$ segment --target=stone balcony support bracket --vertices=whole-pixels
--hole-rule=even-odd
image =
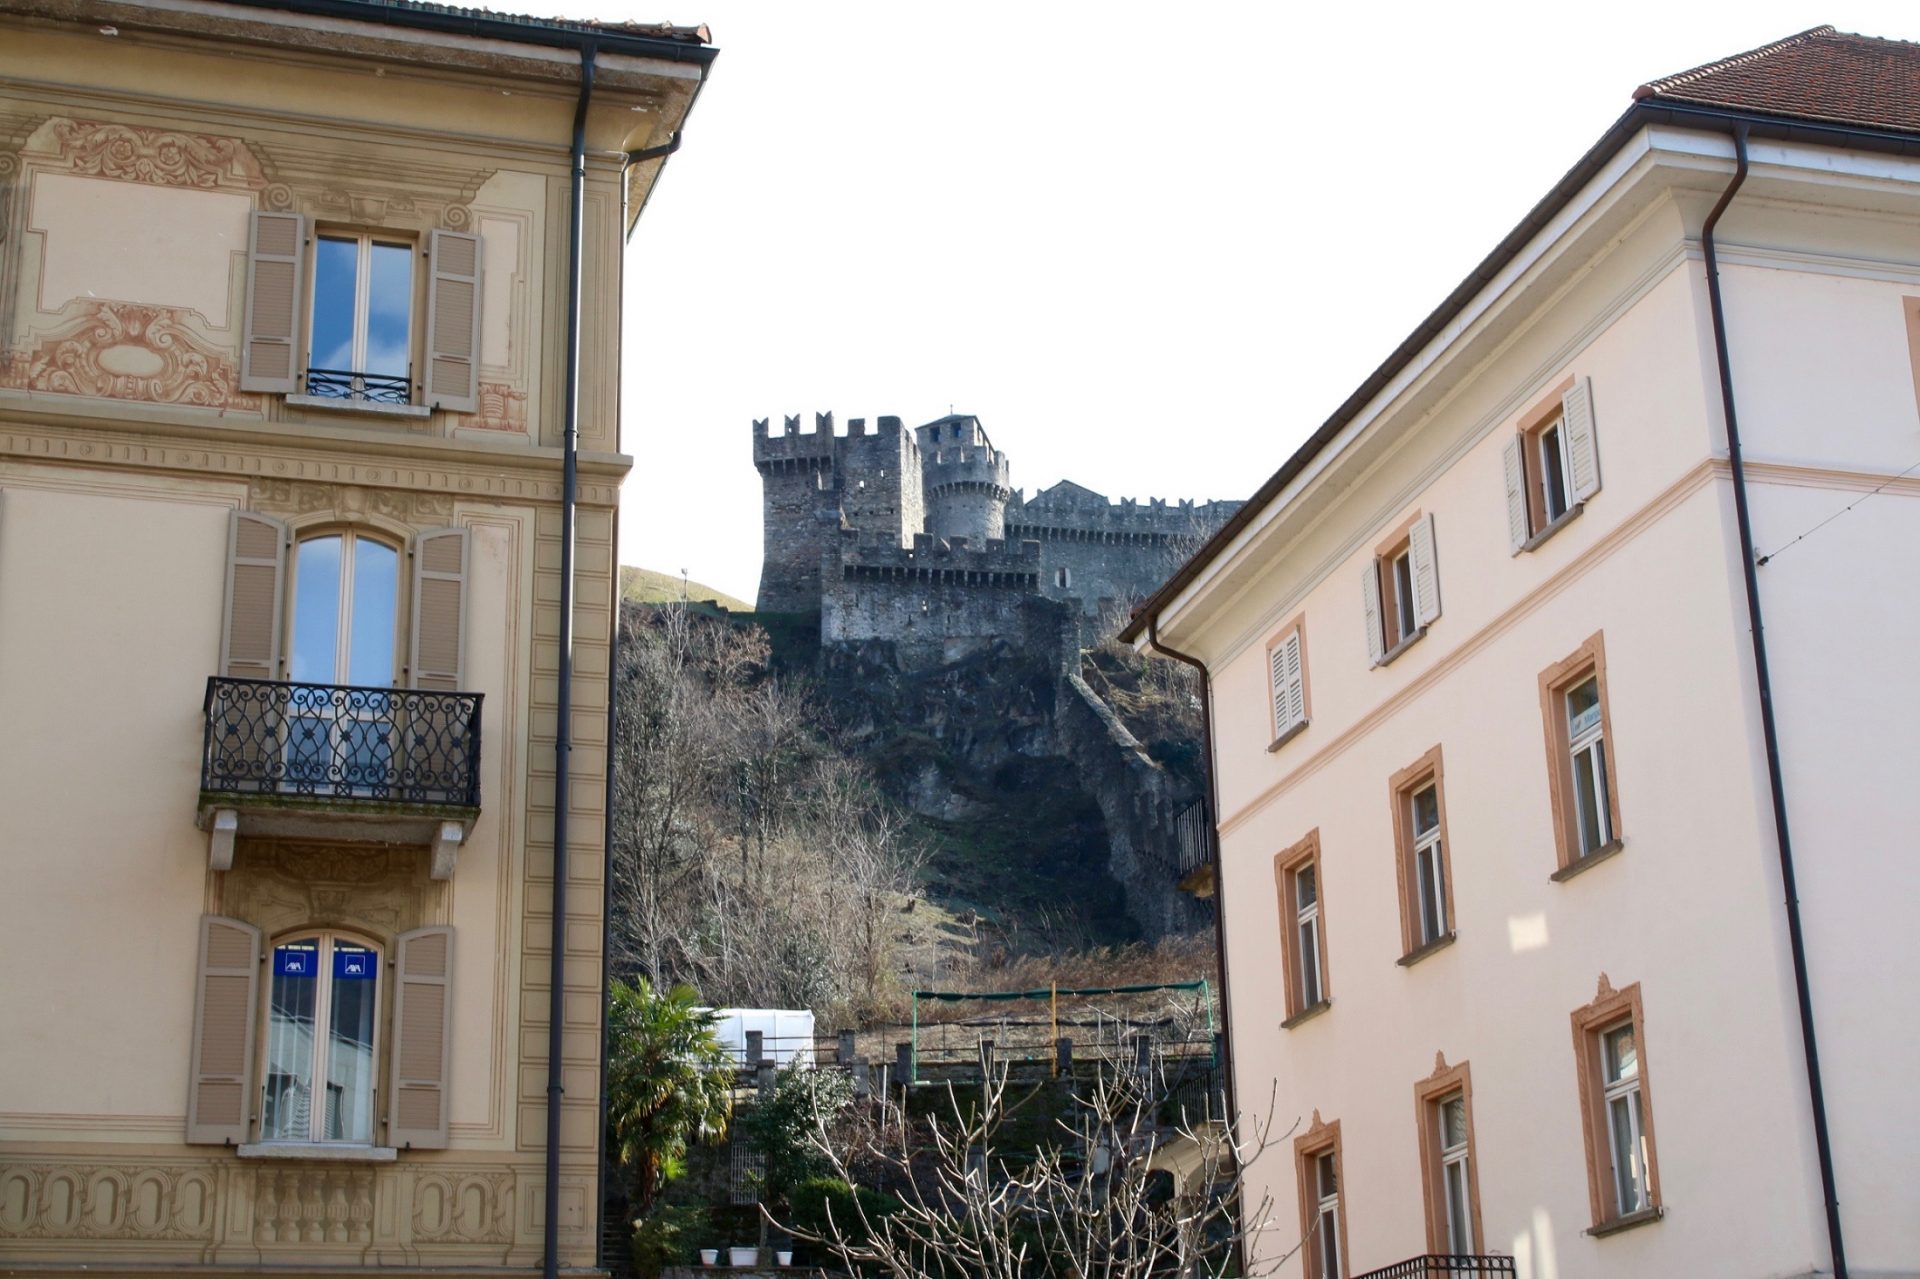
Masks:
[[[236,810],[229,808],[220,808],[213,811],[207,827],[209,840],[209,869],[218,872],[230,870],[234,861],[235,841],[239,826],[239,816]]]
[[[431,845],[430,877],[435,881],[450,880],[453,876],[459,850],[467,830],[466,824],[458,821],[444,821],[439,824]]]

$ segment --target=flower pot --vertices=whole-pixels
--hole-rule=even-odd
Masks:
[[[700,1263],[707,1266],[713,1266],[718,1264],[718,1248],[707,1248],[699,1250]]]
[[[777,1265],[781,1267],[788,1267],[792,1265],[793,1257],[793,1252],[790,1250],[776,1250],[775,1255]]]
[[[743,1268],[757,1266],[759,1258],[759,1251],[757,1246],[732,1246],[728,1248],[729,1258],[729,1263],[732,1267]]]

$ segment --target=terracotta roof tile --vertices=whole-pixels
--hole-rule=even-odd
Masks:
[[[1821,26],[1762,47],[1641,85],[1634,98],[1682,102],[1854,126],[1920,132],[1920,44],[1837,32],[1832,26]]]

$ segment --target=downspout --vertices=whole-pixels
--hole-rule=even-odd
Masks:
[[[615,549],[611,607],[612,629],[609,645],[609,682],[606,730],[601,921],[601,959],[602,1021],[597,1088],[598,1104],[596,1140],[602,1146],[596,1165],[595,1191],[598,1215],[605,1213],[607,1153],[604,1148],[608,1103],[607,1081],[610,1046],[607,992],[612,988],[611,922],[615,847],[615,817],[617,744],[622,592],[617,550],[619,543],[619,522],[617,508],[613,518],[612,545]],[[606,1271],[606,1223],[601,1219],[595,1242],[596,1267]]]
[[[1720,218],[1748,176],[1747,124],[1737,123],[1733,130],[1737,172],[1702,225],[1701,237],[1726,430],[1743,573],[1775,830],[1778,846],[1804,1053],[1806,1064],[1834,1279],[1847,1279],[1842,1232],[1797,889],[1757,575],[1757,557],[1753,541],[1714,236]]]
[[[1199,677],[1203,758],[1206,764],[1208,813],[1207,834],[1214,875],[1214,894],[1216,905],[1216,956],[1219,981],[1221,1015],[1219,1023],[1224,1070],[1225,1119],[1230,1139],[1238,1130],[1240,1121],[1235,1080],[1235,1062],[1231,1045],[1232,1028],[1228,955],[1225,939],[1226,901],[1218,829],[1219,801],[1211,711],[1211,685],[1209,671],[1201,660],[1163,645],[1157,634],[1158,613],[1147,614],[1147,641],[1150,648],[1195,670]],[[1248,1273],[1243,1223],[1232,1234],[1237,1273]]]
[[[581,45],[581,81],[571,136],[566,372],[563,427],[563,469],[561,565],[552,851],[552,897],[545,1186],[544,1191],[543,1276],[548,1279],[557,1277],[560,1151],[563,1088],[563,1027],[568,860],[567,803],[570,787],[570,718],[574,629],[573,606],[578,460],[578,417],[580,393],[582,250],[584,224],[585,138],[587,113],[593,87],[597,46],[591,39]]]

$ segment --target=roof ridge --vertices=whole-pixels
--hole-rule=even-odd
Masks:
[[[1636,101],[1663,93],[1714,73],[1761,60],[1789,48],[1816,38],[1838,35],[1833,24],[1822,24],[1763,46],[1644,83],[1635,89],[1632,96]]]

